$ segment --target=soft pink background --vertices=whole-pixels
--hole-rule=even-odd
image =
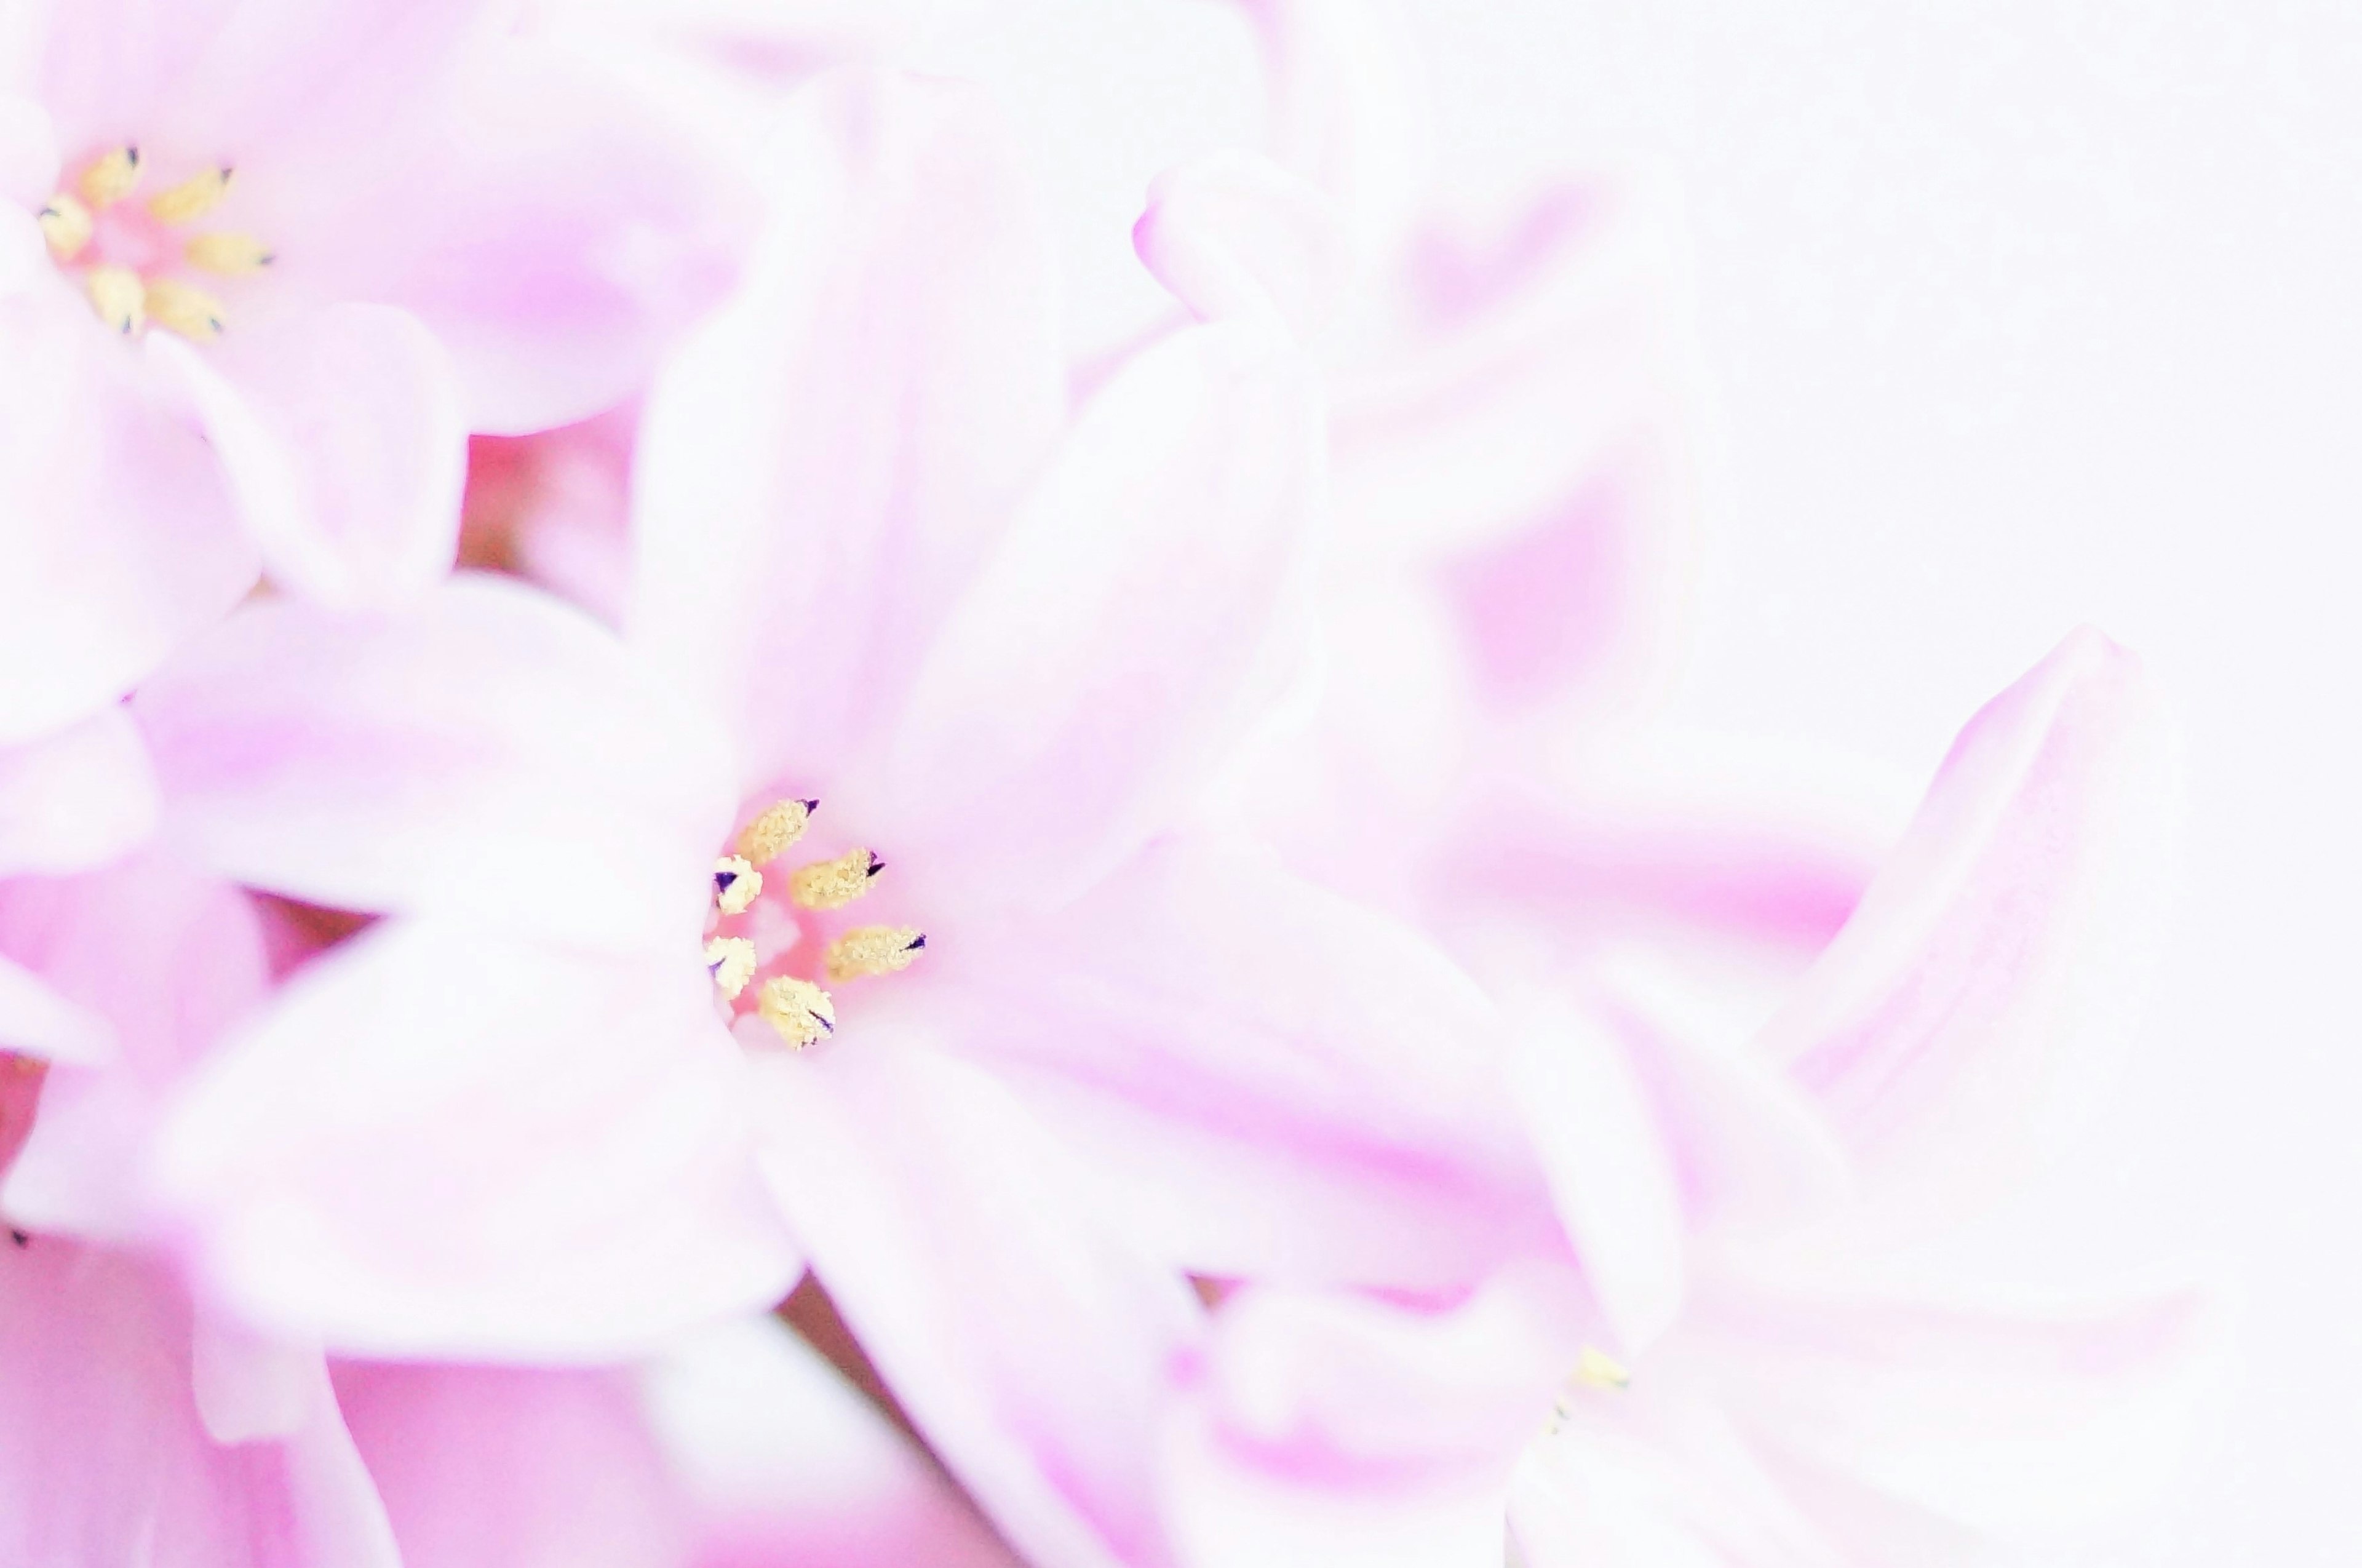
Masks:
[[[1956,725],[2077,622],[2090,619],[2149,655],[2187,724],[2196,821],[2183,933],[2130,1083],[2059,1189],[1995,1243],[2036,1264],[2173,1256],[2215,1266],[2241,1285],[2246,1367],[2184,1490],[2122,1562],[2347,1564],[2362,1553],[2362,1516],[2345,1503],[2362,1441],[2361,1055],[2351,1001],[2362,868],[2362,617],[2355,607],[2362,510],[2362,9],[2331,0],[1950,0],[1900,8],[1808,0],[1771,7],[1692,0],[1412,0],[1429,42],[1447,168],[1487,187],[1565,160],[1644,158],[1674,182],[1691,220],[1702,354],[1716,413],[1705,636],[1674,698],[1681,717],[1833,745],[1924,778]],[[1247,29],[1211,0],[936,0],[907,6],[900,59],[1001,88],[1038,150],[1066,235],[1075,326],[1086,345],[1120,341],[1163,303],[1128,248],[1147,180],[1182,156],[1259,134],[1262,102]]]

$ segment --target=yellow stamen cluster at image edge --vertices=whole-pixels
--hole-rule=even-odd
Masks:
[[[714,867],[715,906],[725,917],[745,913],[766,885],[761,868],[801,838],[818,801],[790,799],[774,803],[745,826],[734,845],[734,853],[719,857]],[[850,929],[830,944],[823,955],[823,969],[832,983],[898,972],[911,966],[926,943],[917,928],[875,925]],[[757,995],[756,1013],[789,1045],[801,1050],[834,1031],[834,1001],[822,987],[794,976],[777,976],[764,982]],[[833,859],[808,863],[789,877],[789,895],[800,907],[819,911],[839,909],[866,893],[884,864],[866,848],[858,847]],[[704,959],[724,1000],[734,1002],[752,980],[760,958],[753,942],[743,936],[714,936],[706,944]]]
[[[218,298],[189,282],[171,277],[146,277],[128,266],[107,264],[90,267],[83,279],[83,287],[98,315],[119,333],[133,337],[151,323],[195,341],[210,341],[225,329],[227,309]],[[145,170],[137,147],[124,147],[105,153],[84,169],[72,192],[55,192],[37,216],[52,258],[61,265],[71,264],[88,247],[97,229],[95,214],[130,196]],[[197,270],[223,276],[248,275],[270,264],[272,254],[255,237],[229,230],[192,236],[183,248],[182,258]],[[226,166],[204,171],[149,199],[149,213],[159,222],[175,227],[209,215],[228,192],[234,171]]]

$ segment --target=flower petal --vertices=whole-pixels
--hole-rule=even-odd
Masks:
[[[1015,1568],[1015,1559],[938,1466],[803,1340],[772,1317],[718,1325],[672,1346],[646,1376],[652,1414],[696,1513],[701,1568],[761,1568],[771,1563],[825,1562],[835,1568],[899,1568],[916,1562],[931,1568]]]
[[[1686,1237],[1672,1161],[1625,1042],[1574,998],[1543,987],[1524,985],[1506,994],[1512,1080],[1529,1135],[1546,1167],[1562,1218],[1619,1349],[1628,1354],[1645,1349],[1672,1323],[1684,1296]]]
[[[238,529],[213,455],[201,436],[173,413],[167,385],[142,352],[94,328],[87,304],[56,280],[0,304],[0,744],[50,733],[117,700],[195,632],[225,614],[255,580],[258,558]]]
[[[1503,1558],[1506,1506],[1517,1455],[1543,1424],[1559,1375],[1576,1353],[1565,1333],[1565,1292],[1542,1278],[1497,1280],[1455,1310],[1429,1314],[1353,1297],[1247,1288],[1223,1302],[1201,1381],[1166,1436],[1166,1492],[1184,1562],[1216,1568],[1304,1568],[1336,1562],[1497,1568]]]
[[[1319,403],[1307,364],[1267,329],[1232,323],[1187,329],[1142,354],[1097,395],[975,587],[955,609],[921,672],[886,768],[882,801],[930,873],[997,907],[1054,907],[1121,863],[1199,792],[1251,725],[1286,690],[1308,645],[1309,572],[1322,499]]]
[[[1151,1475],[1153,1419],[1197,1333],[1197,1309],[1181,1280],[1142,1261],[1088,1202],[1089,1180],[988,1076],[914,1043],[923,1024],[882,1007],[863,1016],[859,1036],[766,1066],[758,1105],[769,1132],[763,1159],[777,1196],[831,1297],[921,1431],[1025,1558],[1046,1568],[1147,1567],[1164,1560]]]
[[[679,1500],[627,1373],[348,1363],[334,1367],[335,1390],[359,1451],[378,1484],[405,1568],[634,1568],[683,1561],[686,1529]]]
[[[1906,1198],[1951,1200],[2014,1169],[2013,1156],[2091,1109],[2087,1096],[2106,1078],[2160,937],[2174,856],[2175,781],[2160,715],[2137,660],[2094,632],[2080,632],[1972,720],[1954,746],[1912,826],[1839,933],[1760,1037],[1825,1108],[1855,1156],[1879,1172],[1874,1188]]]
[[[1151,188],[1148,208],[1132,231],[1134,247],[1144,265],[1200,320],[1254,319],[1305,341],[1319,330],[1351,265],[1339,216],[1322,192],[1258,156],[1232,149],[1201,157],[1159,176]]]
[[[958,938],[944,945],[942,971],[973,990],[959,1047],[989,1061],[1063,1133],[1083,1146],[1142,1235],[1175,1264],[1204,1275],[1433,1290],[1466,1284],[1518,1253],[1551,1245],[1547,1198],[1524,1148],[1496,1055],[1500,1017],[1476,984],[1411,931],[1292,876],[1250,844],[1185,838],[1164,841],[1067,911],[1011,930],[972,955]]]
[[[182,377],[228,476],[244,521],[275,583],[304,597],[339,607],[401,603],[448,572],[456,547],[466,442],[456,381],[446,351],[413,315],[382,305],[339,304],[243,328],[207,356],[171,337],[159,337],[149,351]]]
[[[1772,1467],[1809,1506],[1834,1539],[1846,1540],[1850,1502],[1858,1496],[1882,1497],[2022,1550],[2093,1519],[2123,1515],[2152,1501],[2175,1473],[2213,1375],[2213,1324],[2207,1298],[2189,1290],[2098,1307],[2006,1311],[1951,1301],[1834,1296],[1825,1288],[1766,1286],[1726,1293],[1700,1318],[1728,1406]]]
[[[717,1313],[761,1308],[786,1292],[798,1264],[754,1182],[741,1107],[738,1053],[712,1018],[709,982],[691,948],[674,965],[562,953],[439,922],[399,920],[365,934],[302,970],[270,1013],[227,1044],[191,1089],[162,1136],[158,1187],[187,1223],[199,1270],[216,1296],[256,1322],[358,1354],[561,1359],[617,1354]]]
[[[382,1509],[346,1432],[319,1365],[301,1427],[286,1440],[224,1446],[205,1436],[191,1394],[189,1305],[153,1264],[43,1237],[24,1247],[0,1247],[0,1376],[9,1390],[11,1419],[0,1425],[0,1560],[25,1563],[171,1562],[177,1568],[248,1568],[257,1562],[392,1568],[399,1562]]]
[[[734,807],[722,741],[698,726],[602,627],[543,594],[498,579],[464,575],[398,615],[344,614],[282,602],[248,608],[143,690],[134,706],[167,792],[169,834],[226,876],[306,900],[345,910],[456,912],[523,932],[642,949],[695,934],[711,898],[710,864]]]
[[[121,710],[111,708],[43,742],[0,749],[0,877],[72,872],[114,860],[147,838],[154,828],[159,809],[158,786],[138,732]]]
[[[239,890],[194,872],[165,852],[151,851],[105,871],[56,881],[20,879],[0,885],[0,951],[39,972],[45,983],[100,1021],[117,1047],[103,1061],[57,1061],[44,1082],[39,1117],[1,1192],[11,1214],[28,1226],[127,1242],[154,1239],[147,1180],[150,1145],[172,1093],[225,1033],[264,998],[270,979],[257,912]]]
[[[811,94],[780,152],[777,215],[740,292],[671,362],[649,397],[637,466],[637,574],[630,635],[746,737],[745,786],[774,783],[787,764],[827,777],[893,717],[927,640],[1054,442],[1065,411],[1048,236],[1023,179],[1014,138],[979,90],[954,83],[852,74]]]

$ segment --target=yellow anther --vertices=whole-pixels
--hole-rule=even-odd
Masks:
[[[1581,1351],[1570,1381],[1581,1386],[1597,1390],[1619,1390],[1628,1387],[1632,1377],[1629,1371],[1620,1363],[1595,1346],[1585,1345]]]
[[[741,914],[752,904],[762,889],[764,878],[739,856],[725,856],[715,862],[713,875],[716,904],[724,915]]]
[[[814,983],[789,976],[778,976],[764,983],[758,997],[757,1012],[789,1045],[800,1050],[833,1033],[834,1021],[833,1005],[827,992]]]
[[[735,845],[738,855],[756,867],[767,864],[801,837],[818,801],[788,798],[767,807],[740,832]]]
[[[838,858],[805,865],[794,873],[790,882],[790,895],[800,907],[819,911],[838,909],[864,895],[885,865],[866,848],[855,847]]]
[[[758,962],[756,948],[751,940],[742,937],[715,937],[707,943],[704,951],[705,962],[724,999],[734,1001],[751,979]]]
[[[204,171],[151,198],[148,205],[151,215],[163,223],[175,225],[189,222],[208,214],[226,195],[234,174],[231,168],[225,166]]]
[[[226,309],[218,300],[200,290],[171,279],[154,279],[146,285],[144,300],[148,319],[194,341],[204,342],[219,337],[226,326]]]
[[[234,276],[251,274],[270,265],[275,257],[259,238],[238,231],[220,231],[192,236],[184,249],[184,257],[193,266],[215,274]]]
[[[105,207],[127,196],[138,185],[142,171],[140,155],[137,146],[125,146],[105,154],[85,170],[77,184],[81,194],[93,207]]]
[[[61,262],[71,260],[86,247],[94,231],[94,218],[87,206],[72,195],[61,192],[52,195],[36,216],[52,256]]]
[[[926,944],[924,934],[911,927],[868,926],[853,929],[831,944],[825,954],[825,969],[830,980],[840,983],[851,978],[895,973],[911,966]]]
[[[103,320],[125,336],[138,333],[145,321],[145,288],[138,273],[126,266],[104,266],[94,269],[87,276],[85,286],[93,304]]]

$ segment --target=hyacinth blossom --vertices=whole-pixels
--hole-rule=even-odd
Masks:
[[[1412,936],[1238,848],[1179,832],[1197,790],[1292,677],[1319,497],[1318,411],[1294,349],[1250,323],[1193,328],[1141,355],[1067,419],[1041,238],[1000,131],[963,90],[854,77],[810,98],[775,226],[739,296],[692,340],[651,392],[637,456],[635,578],[624,639],[522,586],[465,575],[401,614],[348,614],[289,602],[249,606],[152,682],[135,705],[163,783],[165,834],[240,882],[386,921],[311,966],[182,1100],[153,1167],[186,1228],[202,1287],[247,1319],[349,1352],[552,1360],[635,1353],[662,1332],[778,1300],[807,1259],[914,1422],[1022,1551],[1043,1562],[1154,1562],[1162,1553],[1148,1473],[1150,1417],[1198,1325],[1169,1232],[1115,1225],[1060,1129],[1114,1116],[1214,1185],[1266,1190],[1257,1229],[1378,1247],[1441,1147],[1454,1179],[1501,1192],[1504,1226],[1540,1232],[1547,1198],[1493,1086],[1485,998]],[[1243,1253],[1266,1235],[1194,1239]]]
[[[32,737],[116,699],[267,574],[280,588],[338,604],[388,602],[436,579],[451,563],[467,432],[535,430],[594,414],[639,385],[663,342],[726,282],[730,186],[629,90],[513,28],[505,8],[466,0],[302,6],[252,0],[155,9],[102,0],[53,0],[15,9],[0,61],[0,429],[6,429],[0,540],[0,738]]]
[[[1910,1273],[1909,1252],[2014,1173],[2101,1080],[2157,932],[2161,874],[2170,863],[2171,788],[2152,699],[2132,657],[2082,633],[1977,715],[1852,918],[1760,1031],[1736,1036],[1661,966],[1606,959],[1550,883],[1560,860],[1546,839],[1500,856],[1474,855],[1453,916],[1498,957],[1488,976],[1514,1022],[1512,1077],[1581,1269],[1518,1263],[1447,1310],[1289,1289],[1243,1291],[1222,1309],[1198,1394],[1175,1418],[1166,1483],[1187,1559],[1209,1563],[1324,1562],[1337,1539],[1357,1542],[1356,1561],[1498,1562],[1506,1520],[1520,1561],[1536,1568],[1598,1562],[1966,1562],[2038,1543],[2135,1501],[2162,1476],[2190,1411],[2203,1311],[2188,1293],[2012,1311]]]

